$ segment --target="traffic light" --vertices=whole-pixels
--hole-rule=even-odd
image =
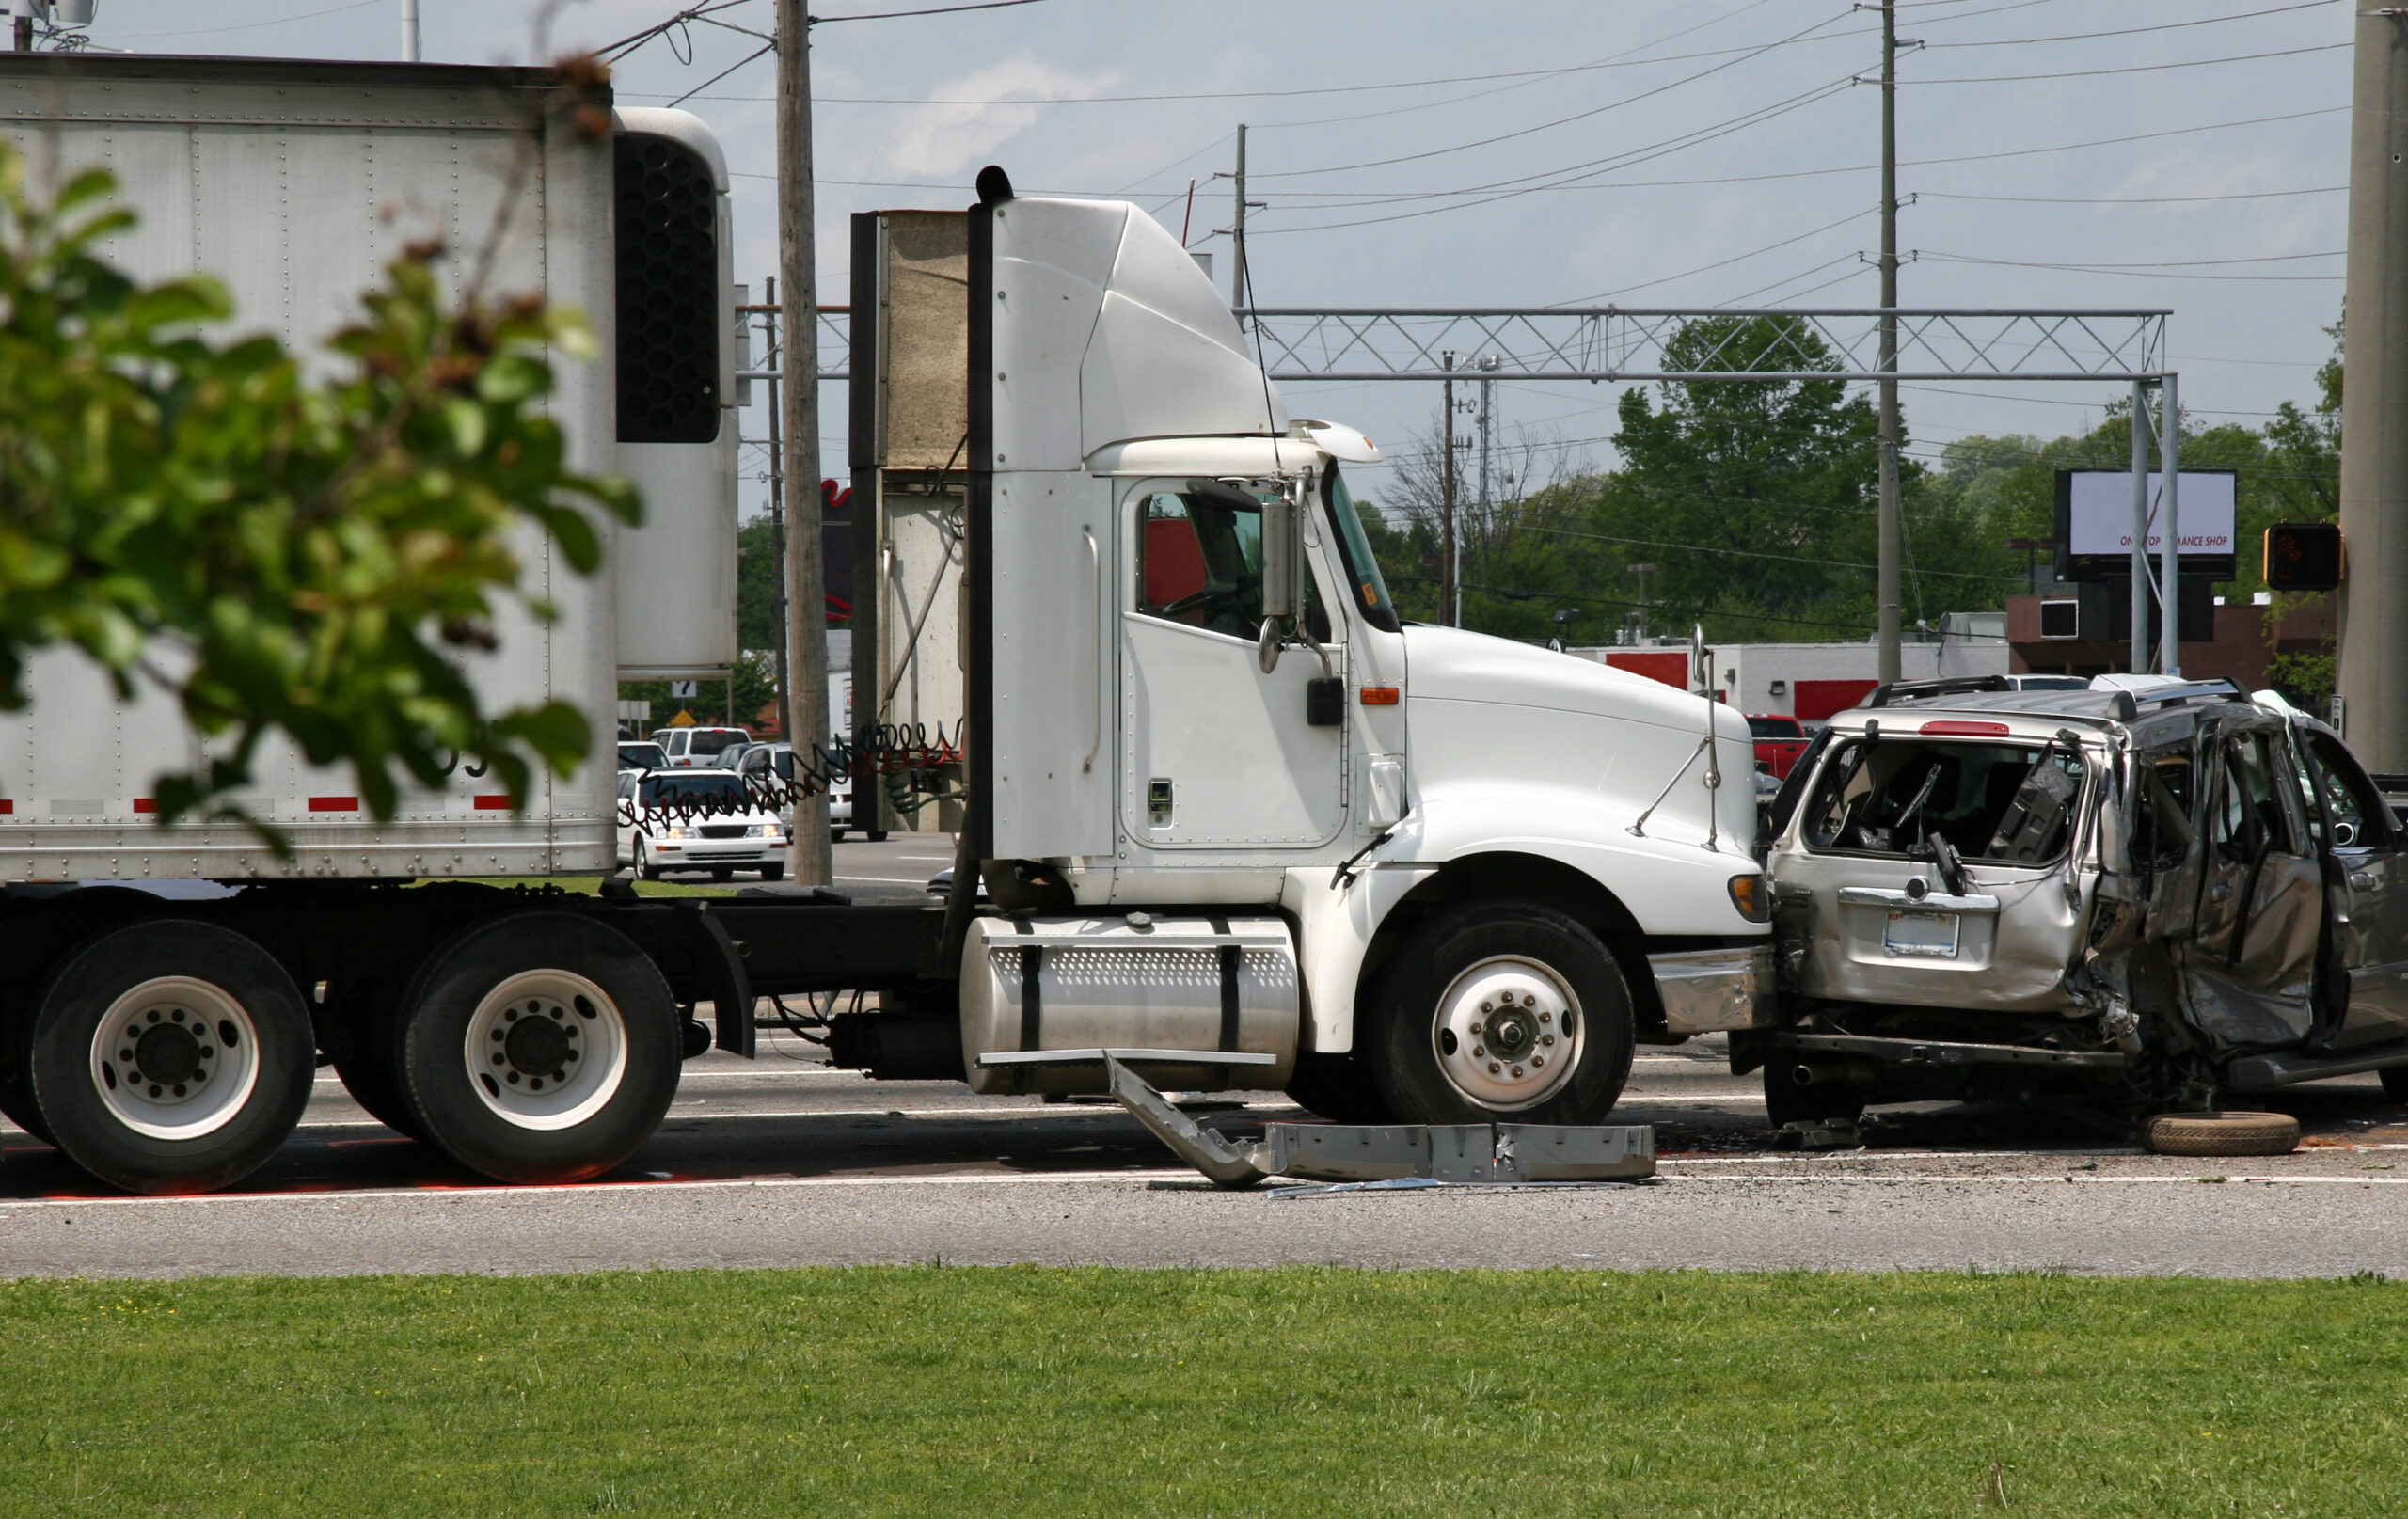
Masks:
[[[2264,534],[2264,578],[2271,589],[2282,591],[2330,591],[2341,584],[2344,563],[2343,541],[2337,525],[2327,523],[2290,523],[2269,526]]]

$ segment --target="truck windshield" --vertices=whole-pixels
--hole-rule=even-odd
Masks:
[[[2042,743],[1947,743],[1885,739],[1875,744],[1853,741],[1837,749],[1826,764],[1804,815],[1803,837],[1817,851],[1929,858],[1929,837],[1937,832],[1965,860],[2022,864],[2042,864],[2061,856],[2067,843],[2084,772],[2079,756]]]
[[[1399,632],[1401,625],[1355,506],[1335,463],[1327,470],[1323,493],[1336,529],[1340,557],[1359,611],[1370,625],[1389,632]]]

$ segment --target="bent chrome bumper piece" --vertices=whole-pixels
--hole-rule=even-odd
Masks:
[[[1666,1012],[1668,1033],[1683,1035],[1773,1026],[1776,1017],[1773,945],[1768,940],[1751,946],[1660,954],[1647,957]]]

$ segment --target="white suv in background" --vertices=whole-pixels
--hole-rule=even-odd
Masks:
[[[752,734],[741,727],[691,726],[657,729],[649,736],[652,741],[661,745],[670,768],[686,768],[717,766],[720,753],[732,745],[752,742]]]

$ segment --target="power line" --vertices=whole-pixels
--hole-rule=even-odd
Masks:
[[[352,0],[350,3],[298,14],[261,21],[204,28],[112,34],[124,40],[209,35],[276,26],[343,12],[380,3],[380,0]]]
[[[810,24],[814,26],[870,20],[901,19],[1011,8],[1039,3],[1043,0],[974,0],[974,3],[958,4],[931,8],[830,17],[815,16],[810,18]]]
[[[1756,257],[1824,233],[1873,214],[1878,208],[1866,208],[1811,229],[1750,251],[1675,274],[1596,293],[1547,304],[1554,306],[1574,306],[1609,299],[1622,294],[1688,277]]]
[[[1847,16],[1848,12],[1840,12],[1789,36],[1751,48],[1729,61],[1636,94],[1574,114],[1508,133],[1430,150],[1370,161],[1294,170],[1267,172],[1252,178],[1270,180],[1351,172],[1422,160],[1489,146],[1590,119],[1611,110],[1641,102],[1735,67],[1737,63],[1802,39]]]
[[[2210,202],[2344,193],[2348,185],[2187,196],[2080,198],[1983,195],[1929,191],[1918,192],[1924,198],[2023,203],[2069,204],[2163,204]]]
[[[2342,275],[2269,275],[2193,274],[2165,272],[2180,264],[2128,266],[2002,260],[1920,249],[1921,256],[1937,261],[1964,264],[2040,269],[2115,277],[2194,280],[2298,282],[2339,282],[2346,277]],[[2196,261],[2203,264],[2268,261],[2277,261],[2273,258],[2259,260]],[[2277,256],[2281,258],[2307,258],[2337,256],[2331,254]]]
[[[2167,31],[2239,21],[2305,9],[2329,7],[2333,0],[2299,0],[2297,3],[2247,12],[2166,24],[2078,34],[1955,42],[1926,42],[1922,45],[1930,50],[2021,45],[2091,40]]]
[[[1951,77],[1900,81],[1919,86],[1935,86],[1983,83],[2041,81],[2081,78],[2185,69],[2322,53],[2353,47],[2354,43],[2346,41],[2225,57],[2100,69],[1999,76]]]

